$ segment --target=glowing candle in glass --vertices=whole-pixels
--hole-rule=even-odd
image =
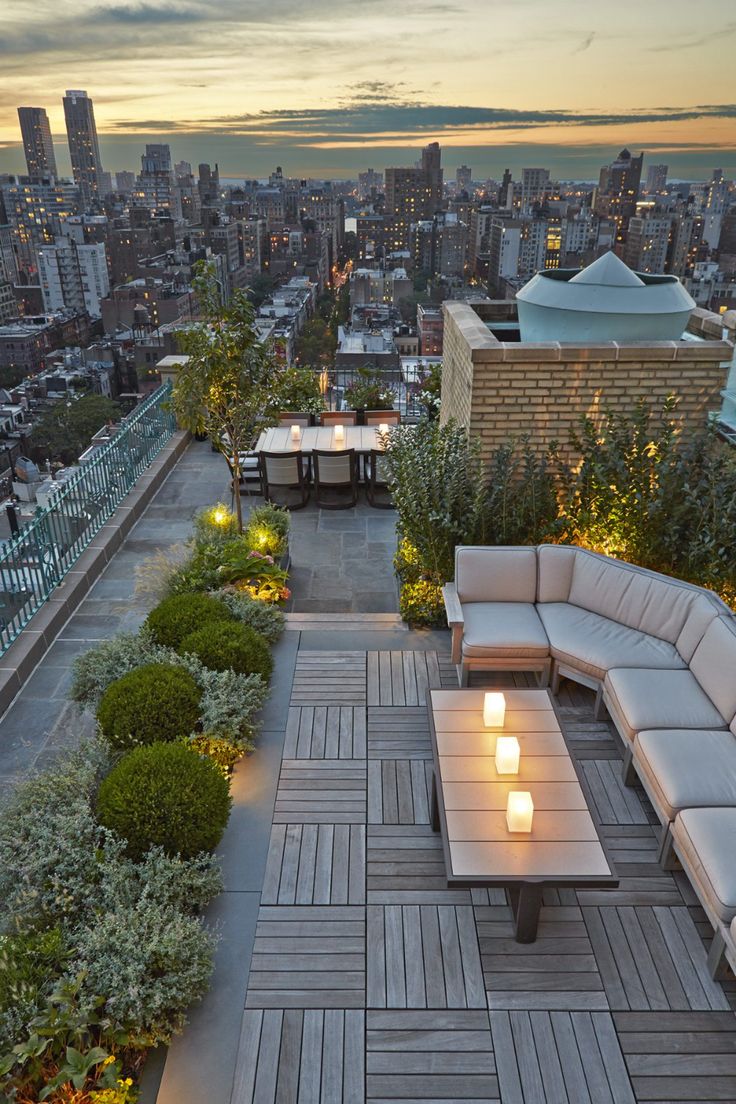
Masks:
[[[345,429],[344,425],[340,424],[336,424],[334,427],[334,438],[336,442],[343,442],[345,435]]]
[[[496,741],[495,762],[497,774],[519,774],[520,748],[518,739],[513,736],[499,736]]]
[[[297,424],[292,424],[291,427],[291,440],[294,442],[299,442],[301,435],[301,427]]]
[[[533,803],[531,795],[528,791],[512,791],[508,794],[506,820],[509,832],[522,833],[530,833],[532,829],[533,813]]]
[[[388,433],[389,429],[389,425],[386,423],[379,423],[378,430],[379,434],[384,435]]]
[[[505,698],[503,693],[495,692],[487,692],[484,698],[483,717],[485,726],[492,728],[502,728],[504,724],[505,712]]]

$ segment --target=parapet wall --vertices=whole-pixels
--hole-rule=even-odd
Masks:
[[[540,451],[556,441],[567,459],[576,459],[567,442],[569,431],[579,425],[582,416],[599,419],[605,406],[618,413],[631,413],[641,397],[658,408],[670,393],[679,396],[678,417],[690,426],[704,426],[710,412],[719,410],[733,348],[729,341],[717,340],[592,345],[554,342],[534,344],[497,341],[479,314],[491,321],[512,318],[514,303],[487,303],[473,307],[463,302],[444,303],[445,320],[441,417],[443,424],[453,418],[481,440],[484,458],[510,437],[527,433]],[[716,336],[717,316],[694,311],[693,328],[708,338]]]

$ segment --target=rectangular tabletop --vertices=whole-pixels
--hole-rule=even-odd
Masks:
[[[299,441],[292,440],[290,426],[272,427],[262,432],[258,440],[255,451],[291,453],[300,451],[305,454],[311,453],[314,449],[334,451],[336,452],[352,448],[357,453],[367,454],[373,449],[383,450],[377,426],[346,426],[344,428],[344,439],[341,443],[335,440],[334,426],[314,427],[302,427]]]
[[[484,690],[426,691],[435,770],[437,811],[444,846],[448,885],[512,886],[529,884],[614,886],[619,882],[602,842],[575,763],[570,755],[551,696],[547,690],[504,690],[506,706],[503,730],[486,729],[483,720]],[[531,833],[510,833],[506,824],[507,797],[511,790],[530,791],[534,807]],[[495,766],[495,737],[512,733],[519,740],[521,755],[518,775],[498,775]]]

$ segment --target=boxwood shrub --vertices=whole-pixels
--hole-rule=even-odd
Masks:
[[[269,646],[265,638],[249,626],[236,622],[226,624],[214,622],[204,625],[184,638],[180,645],[180,653],[194,654],[207,668],[219,671],[231,670],[243,674],[258,674],[266,681],[270,679],[273,663]]]
[[[165,664],[147,664],[128,673],[111,684],[102,696],[97,712],[97,718],[103,735],[112,747],[127,749],[134,746],[172,740],[189,735],[199,722],[202,692],[191,675],[181,668]]]
[[[223,602],[206,594],[175,594],[158,604],[147,617],[146,624],[158,644],[174,648],[178,648],[184,638],[204,624],[214,622],[228,622],[234,619],[232,613]]]
[[[114,831],[126,841],[126,849],[131,858],[140,859],[153,845],[160,845],[167,854],[189,858],[202,852],[213,850],[220,840],[229,816],[231,801],[228,782],[216,764],[179,743],[159,743],[137,748],[125,755],[102,782],[97,797],[97,816],[102,825]]]

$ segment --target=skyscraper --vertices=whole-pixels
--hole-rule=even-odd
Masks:
[[[544,201],[550,177],[549,169],[541,168],[522,168],[522,186],[521,205],[522,213],[529,213],[534,205],[541,205]]]
[[[426,180],[428,190],[429,216],[433,215],[442,208],[443,190],[443,171],[441,167],[441,149],[438,142],[433,142],[422,149],[421,168]]]
[[[634,158],[626,147],[612,163],[601,168],[594,211],[601,218],[613,219],[616,226],[615,244],[617,253],[622,253],[622,244],[626,241],[629,219],[636,214],[636,207],[640,186],[643,158],[643,153]]]
[[[57,171],[49,121],[45,109],[38,107],[18,107],[18,113],[28,174],[33,180],[57,175]]]
[[[68,90],[63,100],[66,126],[74,180],[80,190],[85,204],[97,197],[99,189],[99,177],[102,171],[102,166],[92,101],[84,90]]]
[[[645,190],[647,194],[655,194],[664,192],[667,184],[668,165],[662,164],[654,164],[648,166]]]

